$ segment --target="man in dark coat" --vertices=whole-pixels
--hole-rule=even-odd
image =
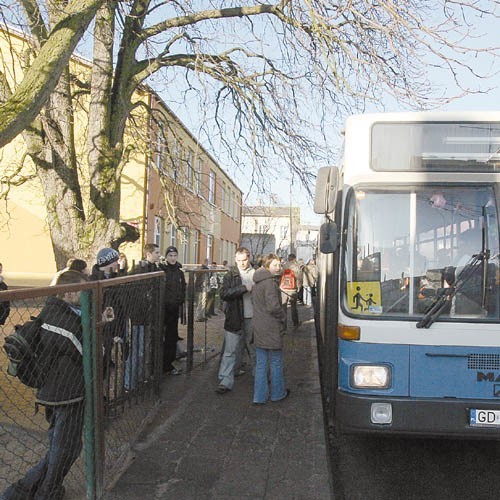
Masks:
[[[222,286],[220,290],[220,297],[225,303],[224,344],[224,349],[219,370],[219,384],[216,389],[217,394],[224,394],[233,388],[235,374],[240,374],[240,369],[243,352],[247,348],[251,354],[251,325],[253,312],[251,294],[253,283],[253,275],[255,271],[250,264],[250,254],[247,248],[241,247],[235,253],[236,266],[230,269],[224,277]],[[254,357],[250,356],[253,364]]]
[[[41,351],[46,358],[42,361],[46,369],[46,379],[36,395],[36,405],[44,405],[46,418],[49,424],[48,433],[48,449],[46,454],[37,465],[30,469],[24,477],[12,485],[3,493],[2,500],[61,500],[64,496],[63,480],[78,457],[82,448],[82,438],[84,399],[84,386],[82,349],[82,334],[80,300],[80,292],[68,292],[59,297],[49,297],[39,316],[42,321],[41,341]],[[57,284],[77,283],[87,281],[81,272],[67,271],[59,276]],[[112,319],[112,313],[103,317],[103,322]]]
[[[112,287],[106,287],[104,291],[102,308],[104,310],[109,307],[113,308],[116,320],[103,326],[104,360],[104,364],[103,369],[106,382],[106,391],[108,394],[110,389],[109,382],[110,375],[115,363],[112,358],[113,346],[116,344],[122,343],[126,334],[126,299],[128,294],[126,286],[114,286]],[[98,251],[96,258],[96,264],[92,267],[92,271],[89,277],[89,281],[105,280],[118,277],[118,267],[119,253],[114,248],[106,247]]]
[[[151,323],[153,322],[152,315],[152,283],[148,280],[133,283],[128,286],[129,305],[127,309],[130,319],[130,326],[126,341],[126,359],[124,377],[124,386],[127,391],[134,390],[138,384],[150,377],[153,357],[152,352]],[[141,274],[161,271],[158,265],[161,256],[158,244],[149,243],[144,246],[144,258],[133,269],[133,274]]]
[[[160,264],[160,269],[164,271],[165,275],[165,330],[163,360],[163,372],[172,375],[179,375],[182,371],[173,366],[173,362],[176,358],[178,335],[178,325],[180,308],[184,302],[185,298],[186,284],[184,273],[181,269],[182,265],[177,262],[178,256],[177,247],[171,246],[166,249],[165,258],[167,262]]]

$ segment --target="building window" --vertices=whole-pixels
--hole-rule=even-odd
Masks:
[[[197,189],[196,189],[198,196],[202,197],[203,193],[202,192],[202,180],[203,164],[201,160],[198,160],[197,177],[196,181],[197,183]]]
[[[231,190],[230,197],[230,208],[229,213],[230,211],[230,215],[233,219],[235,216],[235,193],[232,191]]]
[[[191,149],[188,149],[186,165],[186,188],[191,191],[193,191],[194,185],[194,179],[193,158],[193,153]]]
[[[172,177],[175,182],[178,182],[179,176],[181,156],[181,150],[178,139],[174,137],[173,148],[172,168],[173,167],[172,173]]]
[[[199,230],[195,229],[193,232],[194,240],[194,252],[193,257],[194,263],[198,263],[199,257],[199,248],[200,238],[200,234]]]
[[[163,220],[161,217],[155,216],[154,219],[154,232],[153,239],[154,243],[158,245],[159,247],[161,244],[161,237],[163,226]]]
[[[163,170],[165,158],[165,132],[163,123],[159,123],[157,132],[156,143],[156,150],[155,163],[158,171],[160,172]]]
[[[241,197],[237,194],[235,194],[235,209],[234,218],[237,220],[241,219],[240,218]]]
[[[222,263],[224,259],[224,247],[225,241],[223,240],[221,240],[219,250],[218,264],[222,264]]]
[[[226,209],[225,203],[226,197],[226,185],[223,181],[221,187],[221,197],[220,206],[221,208],[225,213]]]
[[[213,241],[213,235],[207,235],[207,249],[206,256],[210,263],[212,261]]]
[[[183,264],[187,264],[189,257],[189,230],[186,226],[181,229],[181,247],[182,251],[181,260]]]
[[[215,202],[215,178],[216,180],[215,172],[211,169],[209,176],[209,186],[208,201],[212,204],[216,203]]]
[[[170,228],[170,245],[172,246],[176,246],[177,229],[176,229],[175,225],[172,224]]]

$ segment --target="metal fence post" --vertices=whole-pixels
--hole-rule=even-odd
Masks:
[[[97,407],[95,384],[96,384],[95,355],[95,332],[93,326],[91,310],[90,291],[83,291],[81,294],[82,318],[83,352],[83,361],[85,388],[84,436],[84,440],[86,471],[86,496],[87,500],[94,500],[98,499],[97,466],[96,431],[96,419]]]
[[[187,351],[186,368],[188,372],[192,370],[193,366],[194,333],[194,276],[196,274],[192,271],[188,273],[188,282],[187,305]]]

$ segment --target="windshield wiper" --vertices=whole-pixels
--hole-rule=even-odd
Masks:
[[[477,254],[473,255],[460,272],[452,285],[448,288],[441,288],[436,297],[430,305],[422,318],[416,325],[417,328],[429,328],[438,318],[447,305],[468,280],[472,277],[484,261],[485,265],[489,261],[490,254],[489,250],[485,250]]]

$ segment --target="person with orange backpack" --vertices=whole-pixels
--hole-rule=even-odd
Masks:
[[[298,291],[302,285],[302,271],[296,260],[296,256],[294,253],[290,253],[284,267],[280,283],[280,287],[282,294],[282,299],[283,307],[286,313],[288,304],[290,304],[291,316],[293,325],[296,329],[300,324],[297,306]]]

